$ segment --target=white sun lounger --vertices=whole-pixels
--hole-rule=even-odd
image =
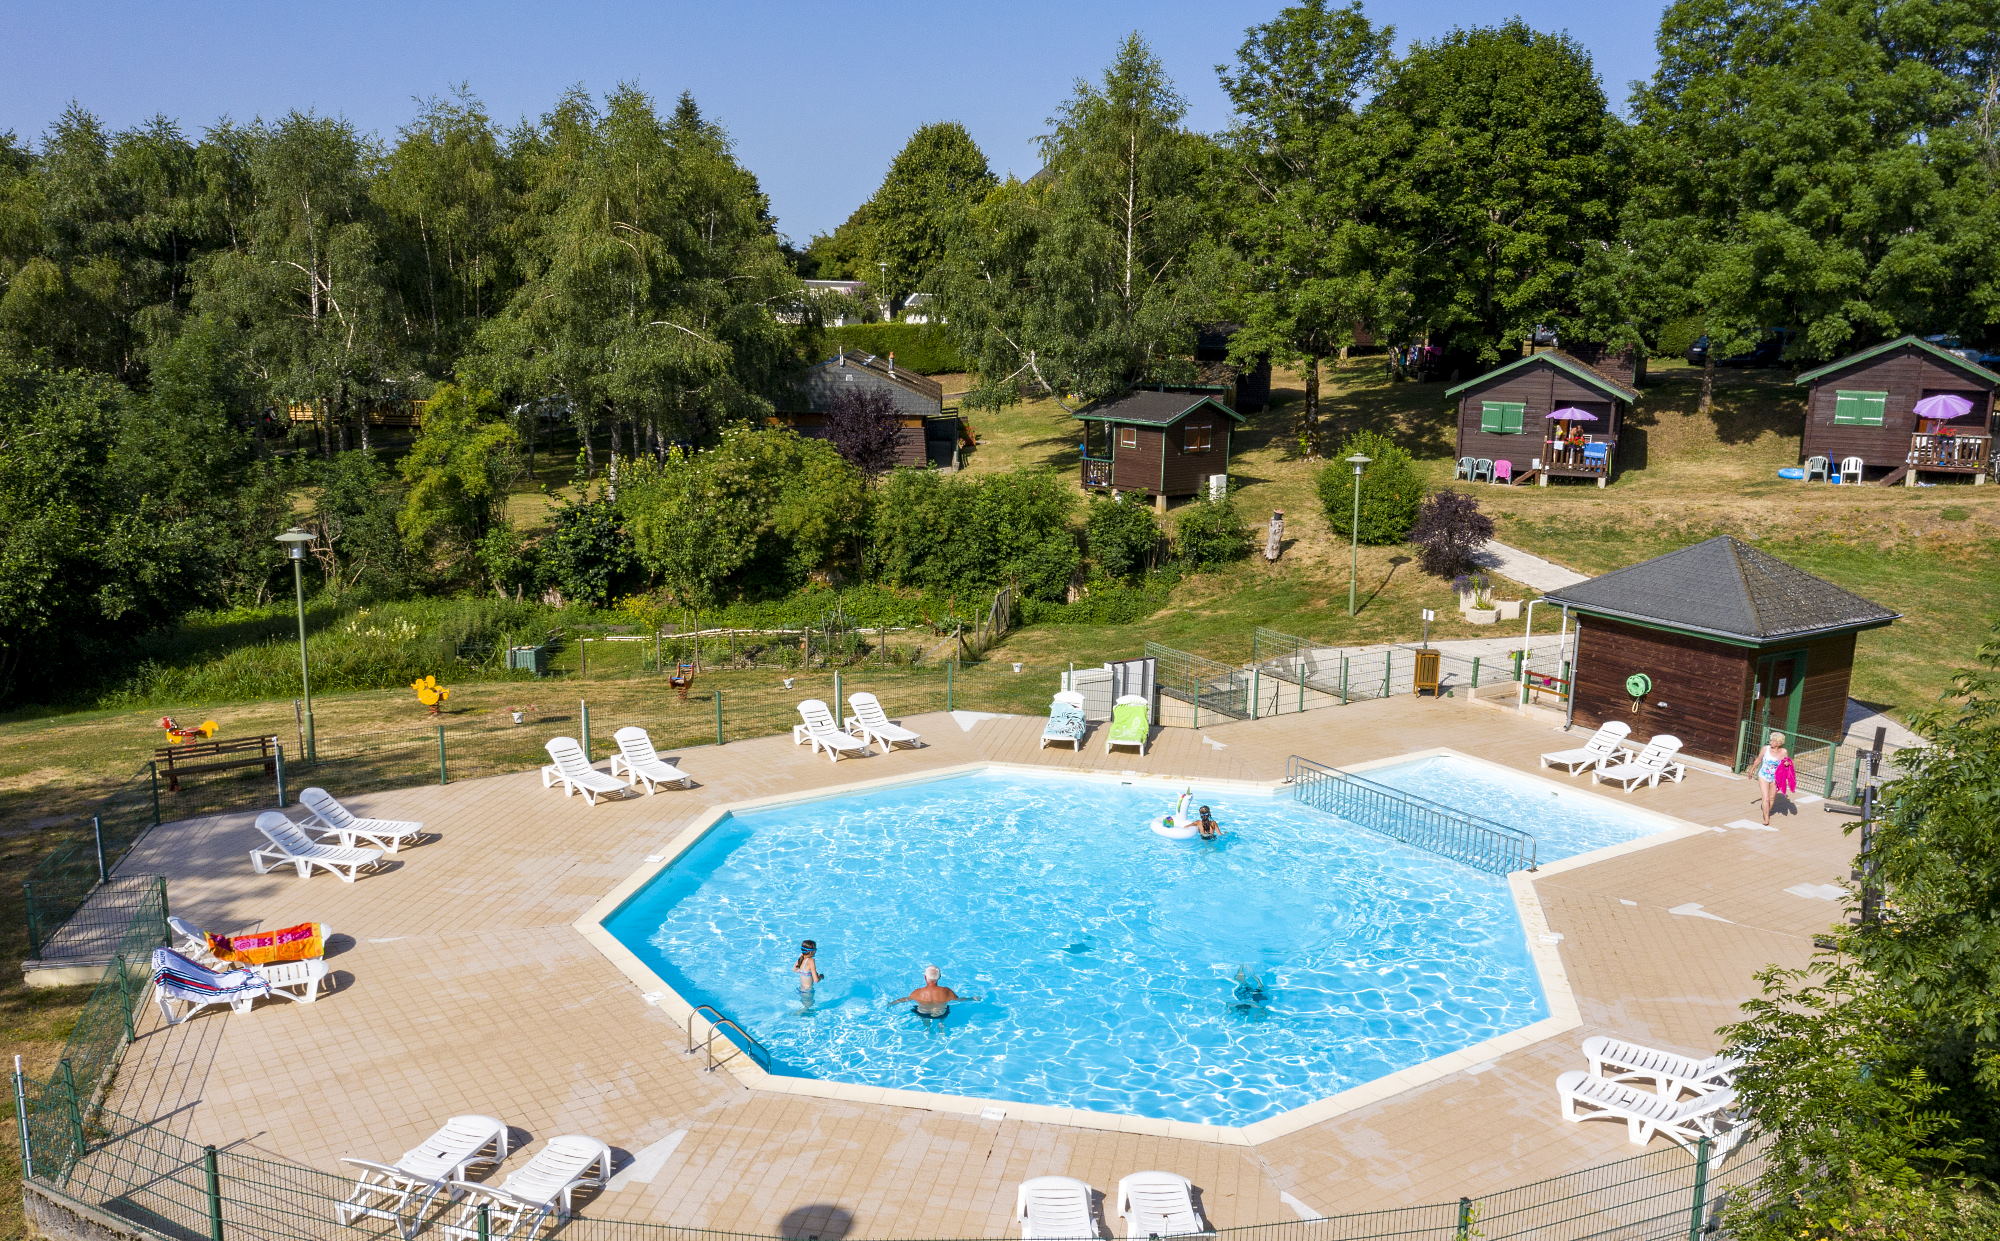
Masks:
[[[1603,1036],[1585,1039],[1582,1049],[1590,1064],[1589,1073],[1604,1080],[1628,1084],[1641,1080],[1654,1081],[1660,1095],[1676,1101],[1684,1091],[1706,1092],[1732,1086],[1735,1073],[1744,1063],[1740,1057],[1720,1056],[1696,1058]]]
[[[205,1008],[226,1006],[234,1013],[248,1013],[257,999],[273,994],[272,985],[258,973],[248,968],[216,970],[196,962],[170,948],[156,948],[152,956],[152,997],[167,1024],[176,1025]],[[183,1006],[177,1013],[176,1003]]]
[[[1016,1214],[1023,1241],[1094,1241],[1101,1236],[1093,1210],[1093,1189],[1086,1182],[1066,1176],[1042,1176],[1023,1181],[1017,1189]]]
[[[1060,691],[1053,696],[1048,716],[1041,737],[1041,749],[1054,742],[1068,742],[1074,750],[1079,750],[1088,730],[1084,695],[1075,691]]]
[[[511,1173],[496,1186],[454,1180],[451,1187],[464,1201],[455,1220],[442,1230],[449,1235],[464,1238],[478,1238],[478,1213],[482,1203],[488,1210],[488,1236],[496,1241],[517,1236],[531,1238],[546,1219],[567,1220],[572,1215],[574,1191],[586,1187],[601,1187],[611,1178],[611,1149],[601,1141],[581,1135],[563,1135],[554,1138],[524,1166]]]
[[[809,698],[797,705],[803,723],[794,730],[794,742],[811,741],[814,754],[823,751],[829,754],[831,761],[837,762],[844,754],[853,753],[866,756],[871,753],[864,739],[842,731],[836,726],[826,702]]]
[[[1630,1085],[1609,1081],[1578,1069],[1560,1074],[1556,1083],[1564,1120],[1576,1122],[1593,1118],[1607,1118],[1625,1121],[1631,1143],[1645,1146],[1655,1134],[1662,1134],[1688,1147],[1702,1138],[1716,1138],[1730,1127],[1731,1111],[1737,1098],[1734,1088],[1715,1089],[1682,1103]]]
[[[922,744],[920,734],[890,722],[876,695],[866,692],[858,692],[848,696],[852,714],[846,723],[847,731],[879,745],[885,753],[900,744],[914,747]]]
[[[643,786],[650,796],[662,785],[692,787],[692,781],[685,771],[659,757],[646,729],[636,726],[628,726],[613,733],[620,752],[610,758],[609,771],[614,778],[622,770],[635,787]]]
[[[457,1197],[450,1184],[465,1177],[476,1166],[497,1166],[508,1153],[508,1127],[495,1118],[479,1115],[453,1116],[431,1136],[390,1164],[350,1157],[341,1161],[363,1169],[349,1196],[334,1208],[337,1221],[345,1226],[365,1217],[394,1221],[405,1238],[412,1235],[436,1194],[446,1192],[448,1201]]]
[[[307,827],[324,837],[333,836],[342,846],[357,847],[359,841],[395,853],[403,844],[413,843],[423,835],[423,825],[419,822],[362,818],[354,815],[322,788],[310,787],[301,791],[298,801],[310,814]]]
[[[1650,739],[1643,749],[1629,759],[1595,769],[1592,773],[1593,783],[1620,782],[1628,793],[1640,784],[1655,787],[1663,776],[1678,782],[1685,777],[1685,765],[1672,758],[1682,746],[1680,739],[1670,734],[1659,734]]]
[[[1618,759],[1621,753],[1621,744],[1629,734],[1630,726],[1625,721],[1606,721],[1579,747],[1544,754],[1540,756],[1541,767],[1562,767],[1572,776],[1582,770],[1593,770]]]
[[[274,993],[295,1001],[309,1003],[315,1001],[330,971],[323,957],[259,965],[232,964],[216,958],[210,950],[207,934],[203,929],[178,916],[168,916],[168,924],[178,940],[173,950],[190,962],[217,973],[225,973],[239,969],[248,969],[264,980]],[[323,947],[332,930],[319,923],[319,935]]]
[[[256,829],[267,839],[268,846],[251,850],[250,858],[257,873],[263,874],[280,865],[294,865],[300,878],[308,878],[313,867],[323,868],[346,882],[354,882],[360,869],[378,864],[383,856],[383,850],[329,845],[311,840],[302,829],[280,812],[268,811],[259,815],[255,823]]]
[[[1191,1182],[1185,1177],[1162,1171],[1143,1171],[1121,1178],[1118,1189],[1118,1214],[1127,1221],[1127,1239],[1213,1233],[1195,1208]]]
[[[573,792],[580,792],[588,804],[594,806],[599,795],[626,791],[628,782],[594,768],[586,758],[580,745],[573,737],[561,736],[545,742],[545,749],[553,761],[540,769],[544,787],[550,787],[558,781],[562,784],[565,798]]]

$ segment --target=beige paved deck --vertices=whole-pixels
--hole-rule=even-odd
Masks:
[[[538,1141],[564,1132],[594,1133],[628,1157],[682,1134],[658,1169],[641,1166],[584,1208],[591,1215],[794,1236],[1008,1236],[1014,1183],[1034,1174],[1069,1173],[1106,1189],[1131,1170],[1167,1167],[1194,1179],[1213,1223],[1228,1226],[1447,1200],[1494,1190],[1635,1153],[1618,1126],[1561,1124],[1550,1085],[1587,1033],[1609,1032],[1691,1052],[1708,1052],[1762,965],[1801,962],[1838,905],[1786,888],[1839,883],[1851,852],[1838,819],[1809,805],[1774,831],[1714,830],[1534,880],[1578,999],[1582,1028],[1252,1148],[753,1092],[683,1054],[682,1032],[570,926],[582,912],[709,805],[981,760],[1259,780],[1280,779],[1288,753],[1344,765],[1443,745],[1524,769],[1563,740],[1548,716],[1474,704],[1402,699],[1163,735],[1146,757],[1037,749],[1038,719],[917,717],[929,748],[831,765],[778,737],[681,752],[701,788],[587,807],[523,774],[354,799],[369,813],[423,819],[441,838],[404,852],[392,869],[352,884],[249,871],[249,813],[172,824],[151,834],[125,869],[168,874],[175,911],[219,931],[321,919],[334,929],[335,990],[313,1006],[266,1003],[246,1017],[209,1013],[169,1030],[150,1012],[120,1076],[114,1106],[201,1139],[335,1169],[342,1154],[393,1157],[453,1112],[491,1112]],[[1753,784],[1697,771],[1683,784],[1633,794],[1634,803],[1710,826],[1755,815]]]

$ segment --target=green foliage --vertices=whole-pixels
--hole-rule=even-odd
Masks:
[[[318,565],[327,591],[336,596],[358,591],[365,598],[392,598],[411,590],[419,581],[418,567],[397,527],[405,493],[397,475],[367,450],[349,450],[314,463],[308,474],[312,509],[308,527],[316,536],[310,550]]]
[[[1114,578],[1133,578],[1144,572],[1161,539],[1160,527],[1150,507],[1144,504],[1096,496],[1089,502],[1085,522],[1085,544],[1091,559],[1099,572]]]
[[[1405,541],[1414,527],[1425,492],[1422,477],[1409,453],[1378,432],[1364,431],[1351,434],[1320,473],[1317,490],[1329,524],[1337,536],[1354,529],[1354,472],[1345,459],[1358,453],[1371,459],[1362,478],[1358,533],[1360,543],[1373,546],[1392,545]]]
[[[887,584],[943,592],[1011,584],[1020,588],[1023,598],[1062,599],[1081,561],[1071,525],[1076,498],[1060,478],[1050,474],[950,475],[927,470],[903,469],[890,473],[876,494],[870,530],[869,567]]]
[[[429,550],[434,558],[448,564],[460,561],[501,517],[507,488],[520,473],[517,432],[490,390],[446,384],[437,388],[425,409],[421,430],[397,468],[409,487],[397,524],[413,550]]]
[[[883,182],[864,208],[866,222],[859,274],[881,298],[894,302],[922,290],[963,229],[968,210],[996,184],[985,157],[963,126],[956,122],[939,122],[920,127],[892,162]]]
[[[637,566],[633,541],[621,523],[618,507],[607,499],[567,501],[554,511],[551,529],[539,548],[539,567],[542,577],[569,601],[596,607],[608,606]]]
[[[1021,612],[1023,622],[1029,624],[1066,624],[1123,625],[1139,623],[1167,605],[1176,577],[1171,571],[1158,571],[1132,582],[1109,581],[1090,583],[1081,598],[1067,603],[1030,599],[1023,602]]]
[[[1180,511],[1176,530],[1175,551],[1178,559],[1193,570],[1212,569],[1246,557],[1252,549],[1254,539],[1228,496],[1216,501],[1205,496]]]
[[[894,353],[897,367],[926,375],[963,372],[969,367],[946,328],[938,324],[883,323],[879,324],[854,324],[824,329],[828,344],[844,346],[848,351],[885,356]]]

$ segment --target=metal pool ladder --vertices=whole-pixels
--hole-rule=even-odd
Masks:
[[[706,1071],[711,1072],[737,1055],[748,1054],[768,1071],[772,1060],[769,1049],[740,1025],[710,1004],[697,1005],[691,1012],[687,1025],[689,1041],[685,1054],[691,1054],[696,1048],[694,1029],[696,1015],[707,1014],[708,1028],[707,1035],[700,1045],[706,1056]],[[719,1059],[714,1055],[713,1046],[718,1033],[724,1026],[732,1030],[744,1041],[731,1055]]]
[[[1538,868],[1538,842],[1533,834],[1357,776],[1341,769],[1293,755],[1287,761],[1286,781],[1298,802],[1477,869],[1500,874]]]

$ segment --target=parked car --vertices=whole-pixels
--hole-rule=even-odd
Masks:
[[[1761,367],[1776,366],[1782,361],[1791,333],[1786,329],[1767,329],[1765,335],[1750,350],[1717,359],[1716,366]],[[1686,357],[1691,365],[1705,365],[1710,348],[1710,338],[1704,333],[1689,347]]]
[[[1560,348],[1560,343],[1556,329],[1537,324],[1531,333],[1531,346],[1538,348]]]
[[[1947,352],[1982,366],[1990,368],[2000,363],[2000,349],[1965,345],[1959,337],[1949,334],[1939,334],[1923,337],[1925,341]]]

